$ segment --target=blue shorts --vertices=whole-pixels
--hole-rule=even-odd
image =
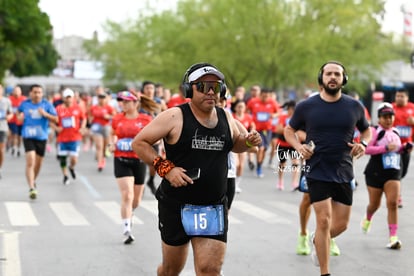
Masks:
[[[272,132],[269,130],[261,130],[263,131],[258,131],[259,135],[260,134],[262,140],[262,144],[258,147],[264,147],[262,148],[267,149],[269,146],[272,139]]]
[[[21,136],[22,129],[22,125],[18,125],[15,123],[8,123],[9,128],[12,134],[16,135]]]
[[[59,142],[57,152],[58,152],[58,156],[77,156],[79,155],[80,145],[80,141],[74,141],[72,142]]]

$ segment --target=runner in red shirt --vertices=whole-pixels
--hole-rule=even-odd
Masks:
[[[92,102],[92,97],[85,92],[81,92],[78,97],[77,102],[80,107],[85,114],[87,115]],[[89,151],[93,143],[92,138],[90,134],[90,124],[88,120],[87,121],[85,131],[86,132],[82,133],[82,137],[83,151]],[[75,94],[75,99],[76,97],[76,92]]]
[[[351,96],[356,100],[359,102],[360,102],[364,109],[364,113],[366,118],[369,123],[371,123],[371,117],[368,110],[365,106],[360,100],[359,94],[355,91],[354,91],[350,93],[350,97]],[[360,133],[358,129],[356,128],[355,127],[354,138],[354,142],[356,143],[360,143]]]
[[[247,130],[249,132],[256,129],[254,121],[251,115],[246,112],[246,103],[242,100],[238,99],[232,103],[231,108],[232,113],[233,117],[241,123]],[[236,158],[236,193],[240,193],[242,191],[240,186],[244,170],[244,166],[247,154],[247,152],[242,152],[244,153],[239,153],[235,154]]]
[[[256,170],[257,176],[261,178],[265,176],[262,171],[262,164],[265,157],[265,153],[271,141],[272,131],[272,122],[273,118],[278,116],[278,110],[279,110],[277,101],[271,98],[271,90],[267,89],[262,89],[261,93],[259,98],[252,98],[248,103],[247,107],[251,113],[256,126],[256,130],[260,133],[262,139],[262,143],[257,153],[257,165]]]
[[[285,171],[292,173],[292,189],[293,191],[297,189],[299,185],[300,165],[301,160],[298,154],[295,150],[285,139],[283,134],[284,132],[284,128],[288,125],[289,121],[293,114],[295,109],[296,104],[293,100],[285,103],[282,107],[286,108],[286,113],[281,114],[277,125],[276,132],[279,136],[277,140],[277,146],[275,150],[276,155],[279,162],[278,169],[278,179],[277,190],[284,190],[284,184],[283,177]],[[292,162],[291,166],[289,168],[286,164],[288,158],[291,158]]]
[[[86,118],[85,114],[80,107],[76,103],[74,97],[74,92],[70,89],[65,89],[62,94],[63,98],[63,103],[57,106],[56,109],[58,120],[57,125],[52,125],[57,134],[57,153],[63,175],[63,185],[69,185],[68,168],[71,175],[72,179],[76,179],[75,167],[78,161],[78,158],[80,146],[80,142],[82,139],[82,133],[86,127]],[[67,157],[69,157],[69,165],[67,168]]]
[[[396,102],[392,103],[394,109],[395,115],[395,120],[393,126],[398,129],[402,145],[403,145],[405,150],[401,154],[401,179],[403,179],[407,173],[409,165],[413,139],[414,113],[414,104],[411,102],[409,102],[409,95],[407,89],[401,89],[396,91],[395,97],[395,101]],[[403,207],[401,194],[398,203],[398,207],[401,208]]]
[[[10,148],[11,146],[11,155],[15,155],[20,156],[20,149],[22,141],[21,133],[22,127],[23,122],[18,120],[16,115],[17,113],[17,109],[22,102],[26,100],[26,96],[22,95],[22,91],[20,87],[16,86],[13,90],[11,95],[9,97],[12,106],[13,116],[9,121],[8,119],[8,125],[10,130],[10,134],[8,140],[11,141]]]
[[[180,85],[179,89],[179,93],[175,95],[173,95],[167,103],[167,107],[169,108],[174,107],[180,105],[184,103],[190,102],[191,100],[190,98],[186,98],[184,95],[182,91],[182,86]]]
[[[144,184],[146,173],[146,165],[132,149],[131,144],[134,137],[152,120],[152,116],[147,114],[139,113],[140,101],[153,101],[145,96],[140,96],[128,91],[122,91],[117,94],[117,99],[122,112],[113,117],[109,148],[114,154],[114,173],[121,195],[121,213],[123,229],[123,234],[125,237],[124,244],[131,244],[135,239],[131,232],[133,210],[138,207],[142,197],[144,189]]]
[[[112,117],[116,114],[116,110],[109,104],[108,94],[102,93],[97,95],[98,101],[97,105],[93,105],[89,111],[89,119],[91,123],[91,131],[96,150],[96,157],[98,164],[98,172],[102,171],[106,164],[105,155],[106,148],[103,146],[108,144],[111,125],[110,125]]]

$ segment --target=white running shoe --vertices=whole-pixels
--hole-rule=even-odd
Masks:
[[[315,233],[313,232],[312,232],[310,237],[310,241],[312,250],[311,251],[311,258],[314,265],[320,267],[319,262],[315,247],[314,242]]]

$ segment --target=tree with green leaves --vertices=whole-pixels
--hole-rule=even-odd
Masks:
[[[182,73],[193,63],[205,61],[215,64],[225,73],[229,88],[256,83],[277,89],[293,86],[299,88],[312,86],[316,87],[316,75],[321,64],[328,60],[341,60],[347,68],[351,83],[356,87],[364,87],[385,62],[401,57],[401,53],[408,51],[400,44],[396,44],[391,35],[381,33],[381,22],[384,11],[384,1],[378,0],[357,1],[353,0],[332,0],[328,2],[321,0],[257,0],[253,1],[223,0],[200,1],[196,0],[180,0],[175,11],[167,11],[146,16],[139,15],[135,20],[118,24],[113,22],[107,22],[108,40],[102,44],[88,43],[89,52],[104,63],[106,79],[119,81],[152,79],[174,87],[181,81]]]
[[[4,76],[4,73],[8,70],[16,76],[20,77],[38,74],[43,75],[47,75],[56,67],[57,61],[59,56],[52,43],[52,27],[50,23],[48,15],[42,12],[38,5],[39,0],[1,0],[0,6],[0,82]]]

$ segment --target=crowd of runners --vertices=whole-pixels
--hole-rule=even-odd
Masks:
[[[79,154],[83,151],[94,151],[97,173],[107,169],[107,159],[114,163],[114,173],[121,195],[121,214],[123,225],[124,244],[129,244],[135,240],[131,230],[133,211],[139,205],[146,184],[155,196],[159,183],[155,183],[156,167],[143,162],[131,146],[134,137],[161,113],[171,108],[191,101],[181,84],[177,93],[172,94],[171,90],[153,82],[147,80],[138,91],[131,89],[114,93],[103,87],[98,87],[89,93],[77,91],[69,87],[55,93],[46,93],[40,85],[32,85],[26,97],[19,86],[14,87],[7,95],[0,84],[0,175],[6,152],[17,158],[24,156],[26,178],[29,190],[29,199],[34,200],[39,196],[36,180],[41,170],[42,162],[46,153],[55,147],[56,156],[62,173],[62,184],[67,185],[77,176],[76,169]],[[303,191],[303,199],[299,206],[300,229],[296,251],[299,255],[310,255],[315,235],[308,232],[307,223],[310,213],[311,200],[306,187],[306,180],[303,175],[309,165],[303,158],[306,152],[301,152],[291,145],[284,135],[297,106],[310,97],[323,98],[319,91],[305,94],[302,99],[278,100],[276,90],[253,84],[248,90],[242,86],[220,94],[223,101],[221,106],[249,132],[258,132],[262,141],[256,150],[229,154],[229,164],[233,164],[231,176],[233,186],[227,194],[232,200],[235,193],[242,192],[245,167],[254,172],[258,181],[264,176],[263,165],[275,169],[274,186],[276,190]],[[381,104],[377,111],[378,123],[369,127],[373,137],[367,142],[360,138],[361,131],[368,131],[363,122],[359,123],[360,130],[355,129],[354,140],[349,142],[362,144],[366,154],[371,156],[365,170],[366,179],[353,182],[353,187],[366,183],[369,195],[369,202],[361,226],[363,233],[369,233],[374,212],[379,208],[382,194],[386,195],[388,214],[389,242],[386,246],[391,249],[400,249],[402,244],[397,235],[398,225],[398,209],[403,207],[401,181],[407,174],[412,146],[414,119],[414,104],[409,101],[409,92],[403,88],[395,92],[395,102]],[[310,142],[305,131],[299,122],[295,117],[296,137],[301,143]],[[152,145],[155,152],[165,159],[165,148],[162,138]],[[334,256],[340,255],[340,250],[332,237],[329,244],[329,253]],[[290,183],[285,183],[285,174],[291,174]],[[370,123],[370,117],[365,107],[365,119]]]

